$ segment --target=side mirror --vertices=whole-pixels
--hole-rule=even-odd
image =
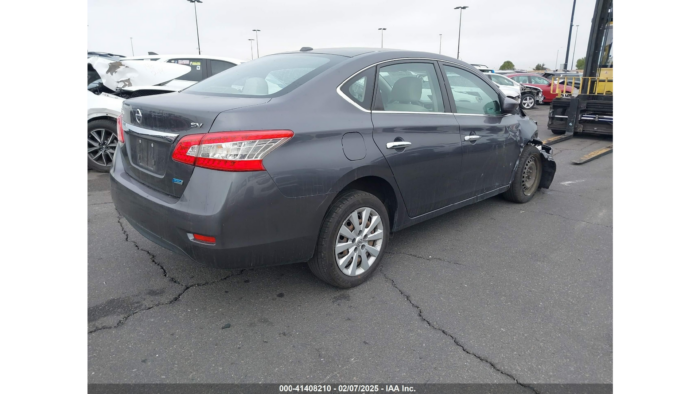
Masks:
[[[514,114],[519,114],[520,109],[519,108],[520,103],[510,98],[506,97],[504,100],[503,105],[503,113]]]

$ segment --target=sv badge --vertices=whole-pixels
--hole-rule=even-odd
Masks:
[[[191,128],[199,128],[204,124],[202,123],[196,123],[192,122],[191,124]]]

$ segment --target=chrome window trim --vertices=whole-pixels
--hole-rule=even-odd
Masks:
[[[384,63],[407,60],[424,60],[441,62],[458,66],[464,67],[464,65],[450,61],[432,58],[398,58],[394,59],[391,59],[378,62],[365,67],[353,74],[337,86],[336,91],[340,96],[342,98],[357,108],[366,113],[376,113],[399,114],[421,114],[444,115],[475,116],[480,116],[484,117],[489,116],[507,116],[512,114],[499,114],[495,115],[479,114],[463,114],[455,112],[420,112],[398,111],[366,110],[344,94],[340,89],[344,84],[357,75],[372,67],[374,67]]]
[[[123,127],[125,132],[129,132],[132,134],[144,137],[149,137],[157,139],[164,140],[168,142],[172,142],[179,137],[179,134],[175,133],[160,132],[139,127],[132,124],[123,123]]]
[[[450,112],[404,112],[382,111],[368,111],[360,106],[349,97],[345,95],[341,89],[352,79],[373,67],[377,67],[381,64],[397,62],[408,60],[412,61],[417,60],[436,62],[441,62],[449,64],[453,64],[456,66],[460,66],[464,67],[464,65],[444,60],[417,57],[415,58],[405,58],[386,60],[376,63],[366,67],[352,75],[352,76],[341,83],[336,90],[339,96],[349,103],[353,105],[361,111],[369,114],[374,113],[405,114],[419,114],[423,115],[427,114],[440,115],[458,115]]]

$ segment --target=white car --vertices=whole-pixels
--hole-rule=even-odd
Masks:
[[[88,117],[88,167],[93,170],[105,172],[111,168],[112,160],[117,144],[117,134],[116,121],[121,111],[122,102],[127,98],[158,94],[177,92],[215,74],[242,63],[239,59],[194,55],[152,55],[148,56],[116,59],[96,56],[88,58],[88,89],[87,93]]]
[[[484,75],[491,79],[503,92],[506,96],[521,102],[522,107],[525,109],[530,109],[534,107],[536,103],[542,103],[544,99],[541,89],[533,87],[528,87],[524,88],[521,84],[505,76],[493,73],[485,73]],[[524,93],[522,90],[536,90],[538,94]]]

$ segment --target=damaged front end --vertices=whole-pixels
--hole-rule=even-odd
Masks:
[[[542,173],[540,183],[540,188],[548,189],[552,182],[556,171],[556,163],[553,157],[553,151],[551,147],[543,144],[540,140],[532,139],[529,143],[537,148],[540,152],[542,160]]]
[[[526,145],[531,145],[538,149],[541,156],[542,170],[542,174],[539,187],[548,189],[552,182],[556,171],[556,163],[553,157],[553,149],[549,146],[544,144],[538,137],[537,123],[529,118],[521,108],[521,117],[519,120],[519,133],[516,134],[519,139],[519,143],[521,154]],[[511,179],[511,184],[516,174],[514,170]],[[518,168],[518,162],[513,168]]]

